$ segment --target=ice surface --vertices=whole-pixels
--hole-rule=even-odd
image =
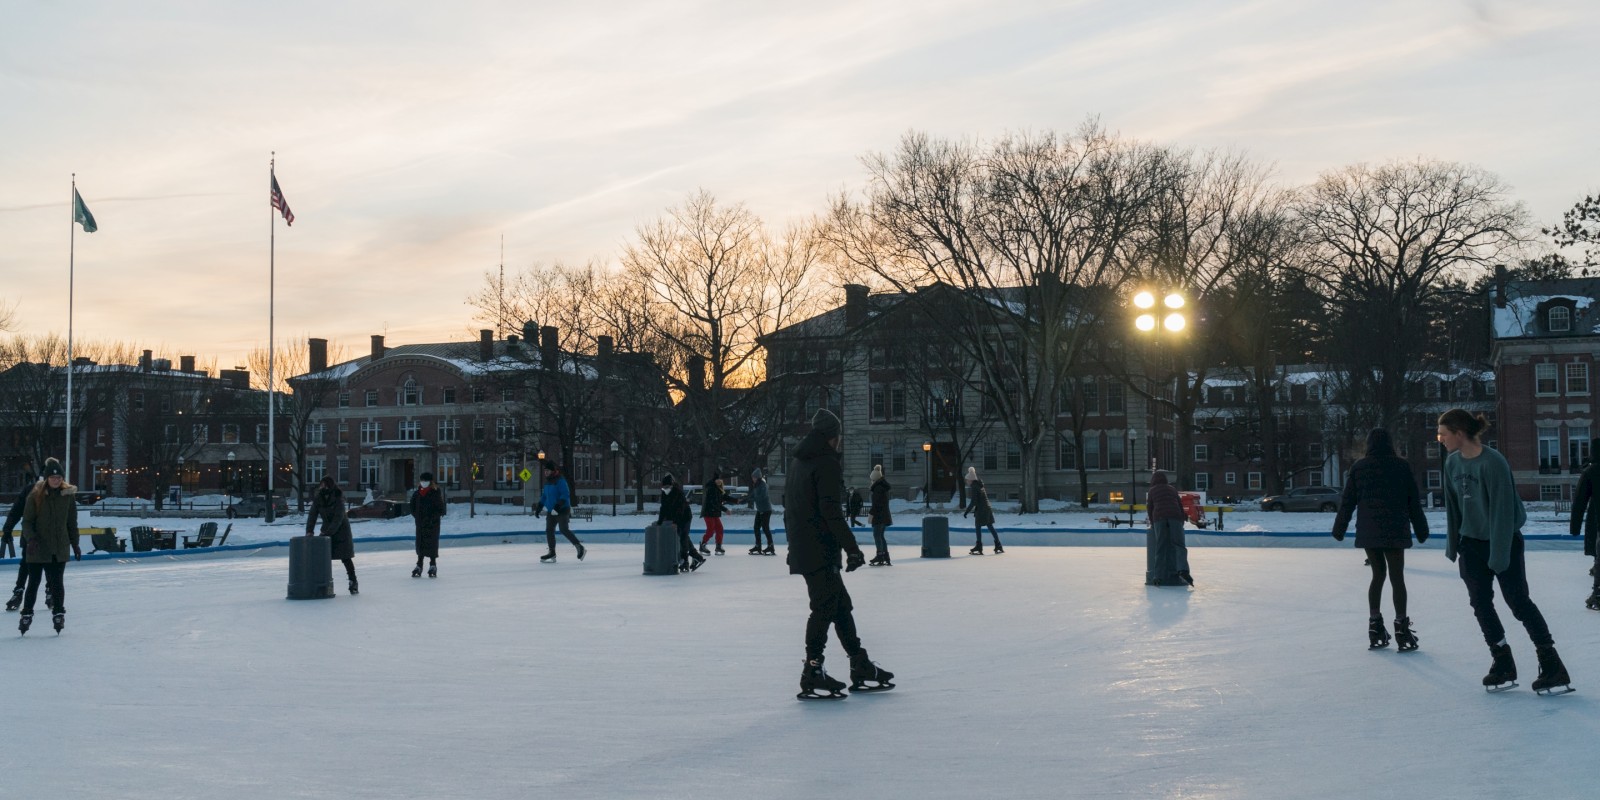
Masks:
[[[744,543],[690,576],[641,576],[642,546],[595,543],[581,564],[563,541],[557,565],[536,563],[544,545],[446,542],[439,580],[409,578],[413,555],[373,540],[357,546],[362,594],[318,601],[286,601],[284,549],[74,563],[67,568],[68,630],[58,639],[44,618],[25,639],[0,631],[0,662],[9,668],[1,796],[47,798],[1094,798],[1574,798],[1594,796],[1600,616],[1584,609],[1588,559],[1568,548],[1528,553],[1531,582],[1580,692],[1542,699],[1526,688],[1537,668],[1527,637],[1504,610],[1524,688],[1487,696],[1478,682],[1490,662],[1455,572],[1432,542],[1409,557],[1410,607],[1423,648],[1414,654],[1366,650],[1365,567],[1349,544],[1313,548],[1219,547],[1191,532],[1194,590],[1143,587],[1144,551],[1133,547],[1009,547],[1006,555],[923,560],[915,546],[895,547],[895,565],[848,574],[864,643],[900,684],[896,691],[823,704],[795,701],[806,605],[803,583],[779,559],[747,556]],[[830,640],[829,669],[845,677],[848,661]]]

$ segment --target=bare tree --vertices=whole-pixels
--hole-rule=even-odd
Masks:
[[[67,404],[67,348],[65,339],[55,334],[11,336],[0,344],[0,430],[7,431],[15,456],[39,469],[47,456],[63,457]],[[116,394],[109,377],[92,386],[80,377],[74,384],[74,397],[71,406],[72,429],[80,443],[85,435],[85,423],[95,415],[107,411]],[[83,367],[92,368],[103,362],[127,357],[128,348],[101,343],[79,341],[74,344],[74,355]],[[72,459],[78,469],[85,466]]]
[[[283,446],[287,448],[291,485],[297,499],[297,511],[303,512],[311,486],[307,480],[306,459],[309,447],[321,444],[326,434],[325,422],[314,422],[313,417],[319,409],[327,408],[337,396],[340,380],[327,370],[317,373],[310,373],[310,348],[308,336],[279,344],[273,359],[273,370],[277,426],[281,431]],[[248,352],[247,361],[255,388],[265,390],[268,371],[268,353],[263,348]],[[327,364],[338,364],[345,360],[344,347],[330,342],[327,354]],[[267,455],[265,443],[259,442],[254,445],[258,457],[265,459]]]

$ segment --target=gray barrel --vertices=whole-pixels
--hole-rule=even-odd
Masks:
[[[289,578],[287,599],[316,599],[334,597],[331,563],[331,538],[324,536],[299,536],[290,538],[289,559]]]
[[[643,574],[652,575],[677,575],[677,569],[679,542],[675,524],[670,522],[648,525],[645,531],[645,556],[643,566]]]
[[[950,558],[949,533],[949,518],[945,516],[924,516],[922,523],[922,546],[921,557],[926,558]]]

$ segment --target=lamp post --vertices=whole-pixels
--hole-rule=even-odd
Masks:
[[[234,451],[229,451],[225,457],[228,467],[229,481],[230,485],[229,490],[235,497],[235,503],[238,499],[238,480],[235,462],[236,455]]]
[[[922,446],[924,455],[926,478],[924,497],[925,497],[925,512],[931,509],[931,492],[932,488],[931,479],[931,454],[932,446],[931,442],[925,441]]]
[[[1130,483],[1129,510],[1130,516],[1129,523],[1131,531],[1134,522],[1134,506],[1137,496],[1137,462],[1134,458],[1134,447],[1138,434],[1137,430],[1130,426],[1128,430],[1128,447],[1127,460],[1130,471]]]
[[[617,513],[617,496],[620,486],[620,477],[618,473],[619,460],[618,455],[620,447],[618,442],[612,441],[609,447],[612,459],[612,476],[613,480],[612,493],[612,516],[615,517]]]
[[[536,461],[535,470],[538,476],[538,499],[535,503],[542,503],[542,491],[544,484],[544,461],[547,454],[542,450],[536,451]],[[534,507],[530,505],[530,511]]]
[[[1187,320],[1183,310],[1186,302],[1184,296],[1176,291],[1168,291],[1160,301],[1165,310],[1157,309],[1157,300],[1155,294],[1148,290],[1140,290],[1133,298],[1134,305],[1140,312],[1135,320],[1135,327],[1139,332],[1156,336],[1169,334],[1175,336],[1181,334],[1187,326]],[[1150,404],[1152,424],[1151,429],[1152,445],[1150,449],[1152,471],[1158,467],[1155,443],[1156,430],[1153,392],[1147,371],[1147,394],[1152,396]],[[1178,378],[1174,371],[1174,415],[1176,419],[1176,382]],[[1176,438],[1177,432],[1175,423],[1174,434]]]

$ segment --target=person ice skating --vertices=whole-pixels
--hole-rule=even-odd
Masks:
[[[548,552],[539,559],[544,563],[556,562],[556,532],[558,527],[566,539],[574,546],[578,560],[582,561],[586,554],[586,548],[570,530],[571,498],[568,483],[554,461],[546,461],[543,466],[545,477],[545,482],[540,501],[535,507],[535,516],[544,511],[546,516],[546,532]]]
[[[869,564],[873,566],[892,566],[885,534],[886,528],[892,524],[892,517],[889,507],[889,498],[892,486],[885,479],[882,464],[874,466],[870,474],[869,494],[871,499],[868,514],[868,520],[872,528],[876,552]]]
[[[775,555],[775,548],[773,543],[771,521],[772,507],[769,494],[769,488],[762,470],[758,468],[752,471],[752,482],[746,505],[755,510],[754,531],[754,543],[748,554],[754,555]],[[766,545],[763,550],[761,543],[763,530],[766,536]]]
[[[847,488],[847,511],[849,518],[849,524],[852,528],[861,526],[861,524],[858,518],[863,509],[864,503],[864,499],[858,490],[854,487]]]
[[[893,688],[892,674],[871,661],[856,632],[851,599],[841,576],[841,553],[849,553],[843,571],[854,571],[866,561],[844,519],[840,494],[843,490],[840,444],[841,430],[840,420],[827,409],[819,409],[813,417],[811,431],[797,444],[787,477],[784,498],[789,573],[805,577],[811,607],[805,631],[805,653],[798,697],[802,700],[843,698],[844,683],[828,675],[824,667],[824,651],[830,624],[850,659],[851,691],[873,691]]]
[[[1592,576],[1592,591],[1585,603],[1587,609],[1600,611],[1600,549],[1596,543],[1597,534],[1600,530],[1600,461],[1592,459],[1585,467],[1578,483],[1571,508],[1570,535],[1575,536],[1584,535],[1584,554],[1595,559],[1588,573]],[[1592,439],[1590,454],[1600,455],[1600,439]]]
[[[668,473],[662,479],[662,496],[656,524],[670,523],[675,526],[679,544],[678,567],[680,572],[697,570],[707,559],[694,547],[688,530],[692,520],[692,509],[680,484],[676,482],[672,474]]]
[[[412,492],[410,499],[410,512],[415,522],[415,545],[417,561],[411,577],[420,578],[422,574],[424,556],[428,559],[428,578],[437,578],[437,561],[442,517],[447,514],[447,502],[441,489],[434,485],[432,472],[422,472],[419,477],[419,487]]]
[[[78,521],[75,485],[66,483],[61,464],[53,457],[45,461],[42,480],[35,484],[27,497],[22,518],[23,546],[23,559],[27,565],[28,578],[19,625],[20,634],[26,634],[31,625],[40,579],[47,583],[48,606],[52,614],[54,630],[59,634],[64,628],[64,569],[69,558],[81,559],[81,552],[78,542]]]
[[[1152,474],[1146,500],[1147,512],[1150,524],[1147,546],[1147,585],[1164,586],[1194,585],[1189,572],[1186,545],[1184,539],[1184,524],[1186,520],[1179,491],[1170,482],[1165,472],[1156,469]]]
[[[1334,540],[1342,541],[1353,513],[1356,521],[1355,546],[1364,549],[1372,574],[1368,589],[1370,649],[1386,648],[1390,640],[1380,609],[1383,588],[1386,578],[1391,585],[1395,616],[1394,638],[1401,653],[1416,650],[1419,645],[1407,611],[1407,592],[1404,576],[1405,552],[1412,544],[1413,531],[1418,542],[1425,542],[1429,535],[1428,524],[1421,505],[1419,492],[1409,463],[1396,454],[1389,431],[1376,427],[1368,433],[1365,456],[1353,464],[1348,474],[1332,533]]]
[[[1482,682],[1489,692],[1513,688],[1517,677],[1515,662],[1493,602],[1496,581],[1514,617],[1523,624],[1536,649],[1540,672],[1531,687],[1540,694],[1570,691],[1570,681],[1544,617],[1529,596],[1521,529],[1526,520],[1526,512],[1516,490],[1511,470],[1504,456],[1480,443],[1480,436],[1488,424],[1486,418],[1456,407],[1438,417],[1437,439],[1450,452],[1444,468],[1447,527],[1446,557],[1456,562],[1482,633],[1492,653],[1492,666]]]
[[[21,520],[24,511],[26,499],[32,488],[32,484],[27,484],[20,490],[7,515],[2,529],[0,529],[0,558],[18,557],[13,535],[14,529]]]
[[[721,517],[725,509],[725,495],[720,471],[714,471],[711,478],[703,487],[701,515],[705,528],[699,549],[701,553],[709,553],[706,543],[715,537],[715,555],[724,555],[723,543],[724,531]]]
[[[4,525],[4,544],[12,549],[13,556],[15,556],[15,545],[13,539],[13,531],[21,521],[24,511],[26,501],[33,488],[33,483],[28,483],[18,494],[7,515]],[[25,558],[19,560],[14,590],[5,607],[7,612],[18,610],[21,605],[27,579],[27,563]]]
[[[993,541],[993,553],[998,554],[1004,553],[995,525],[994,513],[982,481],[978,478],[975,467],[969,467],[965,478],[969,485],[968,503],[963,512],[963,517],[973,515],[976,539],[974,547],[968,553],[973,555],[983,555],[982,532],[985,525],[989,528]]]
[[[329,537],[331,546],[331,558],[342,563],[347,574],[349,594],[354,595],[359,594],[359,586],[353,559],[354,555],[353,537],[342,491],[331,476],[324,476],[314,493],[312,506],[307,515],[306,536],[315,535],[317,524],[321,522],[321,535]]]

